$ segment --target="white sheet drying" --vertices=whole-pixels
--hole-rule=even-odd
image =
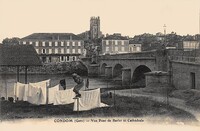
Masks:
[[[64,90],[57,91],[55,92],[54,103],[52,104],[57,105],[61,105],[70,104],[74,102],[74,99],[73,98],[75,97],[75,93],[73,92],[73,88]]]
[[[101,103],[100,90],[100,88],[96,89],[87,91],[80,91],[81,97],[80,99],[79,97],[79,101],[78,110],[80,111],[89,110],[94,108],[108,106],[105,104]],[[77,111],[77,100],[76,98],[74,104],[74,109],[72,110]]]
[[[48,100],[48,104],[50,104],[54,103],[55,95],[56,92],[59,91],[59,85],[57,85],[48,89],[49,90],[48,93],[48,97],[49,95]]]
[[[25,85],[27,89],[27,84],[23,84],[23,83],[18,82],[14,84],[14,91],[15,101],[18,97],[18,100],[23,100],[24,99],[25,89]]]
[[[39,88],[33,87],[29,85],[28,94],[28,99],[27,99],[29,103],[37,105],[39,105],[41,101],[41,92],[42,92],[41,88]]]
[[[37,88],[41,88],[41,95],[39,104],[46,104],[47,102],[47,89],[49,85],[50,81],[50,80],[51,79],[47,80],[35,83],[29,83],[29,87],[30,86]]]

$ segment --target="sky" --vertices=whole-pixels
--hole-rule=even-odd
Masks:
[[[20,38],[24,37],[33,33],[71,33],[78,34],[87,30],[89,30],[90,23],[90,16],[100,16],[101,24],[101,30],[103,34],[107,34],[120,33],[123,35],[132,37],[135,35],[146,33],[156,34],[158,32],[163,32],[163,27],[165,23],[167,32],[167,33],[174,32],[181,35],[185,35],[189,34],[193,35],[199,33],[199,24],[200,0],[0,0],[0,42],[5,38],[19,37]]]

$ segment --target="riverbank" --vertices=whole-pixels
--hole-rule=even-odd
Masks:
[[[115,90],[115,94],[122,96],[125,96],[133,98],[138,97],[143,97],[148,98],[155,101],[160,102],[166,105],[170,105],[183,110],[192,114],[200,121],[200,104],[199,102],[200,98],[200,94],[199,96],[200,91],[196,90],[189,89],[187,90],[176,90],[173,88],[167,86],[164,86],[160,87],[148,87],[136,89],[129,89],[119,90]],[[166,92],[167,90],[171,90],[170,92]],[[114,91],[110,91],[113,93],[114,93]]]
[[[85,75],[86,76],[88,72],[87,71],[87,67],[80,61],[70,61],[72,62],[68,62],[52,63],[48,63],[44,64],[41,66],[29,66],[28,69],[28,74],[34,74],[43,75],[45,74],[50,75],[55,74],[53,75],[62,74],[70,75],[75,72],[81,75]],[[9,67],[3,66],[5,67],[0,67],[0,75],[13,74],[17,74],[17,67]],[[25,74],[25,67],[20,67],[19,69],[19,73],[21,74]]]
[[[108,107],[100,108],[93,109],[88,111],[77,112],[73,112],[73,104],[65,105],[56,105],[58,106],[50,105],[41,105],[39,106],[30,104],[26,102],[19,102],[13,103],[6,101],[2,101],[0,102],[1,112],[1,121],[14,120],[30,118],[34,119],[35,118],[71,118],[76,117],[74,118],[80,117],[80,118],[111,117],[116,117],[139,118],[144,120],[144,122],[160,123],[177,124],[181,122],[185,124],[194,124],[198,122],[193,115],[187,112],[177,108],[170,106],[166,107],[166,105],[162,103],[154,101],[148,98],[142,97],[136,97],[134,98],[122,96],[115,95],[117,96],[111,98],[109,97],[102,96],[102,102],[107,104],[111,106]]]

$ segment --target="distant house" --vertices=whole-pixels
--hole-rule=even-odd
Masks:
[[[142,44],[135,43],[134,40],[130,39],[129,40],[129,51],[130,53],[141,52],[142,48]]]
[[[129,44],[129,51],[130,53],[141,52],[141,44]]]
[[[78,58],[84,54],[84,43],[83,39],[79,37],[72,33],[35,33],[20,39],[20,40],[19,44],[28,45],[32,45],[35,49],[39,55],[43,63],[56,62],[72,61],[76,61]]]
[[[156,34],[156,40],[160,41],[164,41],[165,37],[165,35],[163,33],[159,32],[157,33]]]
[[[200,46],[200,42],[198,41],[183,41],[183,48],[185,51],[197,49],[200,49],[199,46],[200,48],[199,44]]]
[[[114,35],[109,35],[104,38],[103,37],[102,44],[102,50],[101,54],[113,54],[124,53],[128,53],[129,51],[129,41],[127,37],[121,36],[121,34],[112,34]]]

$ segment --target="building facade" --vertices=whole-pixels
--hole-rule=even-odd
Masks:
[[[129,52],[129,42],[128,38],[121,36],[121,34],[112,34],[114,35],[110,35],[102,39],[102,49],[101,54],[112,54],[127,53]]]
[[[141,52],[141,44],[129,44],[129,51],[130,53]]]
[[[100,17],[91,17],[90,22],[90,35],[91,39],[100,38],[101,37],[100,24]]]
[[[60,62],[70,61],[74,61],[78,60],[80,56],[84,55],[85,50],[84,47],[84,41],[79,37],[71,33],[35,33],[21,39],[19,43],[24,45],[29,44],[27,45],[32,45],[35,49],[43,63]]]
[[[198,41],[183,41],[183,48],[185,51],[190,50],[199,49],[200,42]]]

